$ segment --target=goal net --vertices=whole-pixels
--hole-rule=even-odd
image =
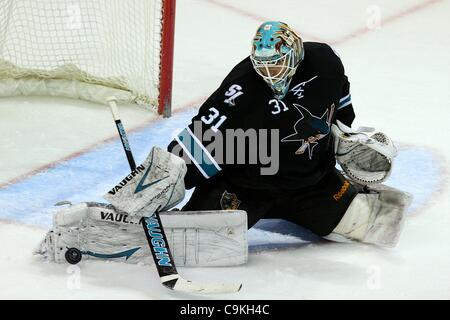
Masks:
[[[172,67],[174,0],[0,0],[0,96],[29,95],[42,95],[61,96],[103,103],[113,95],[119,102],[132,102],[156,110],[163,111],[163,103],[170,103],[170,97],[161,97],[161,87],[170,87],[163,95],[170,95]],[[161,74],[168,78],[169,84],[161,84]],[[173,11],[165,14],[164,9]]]

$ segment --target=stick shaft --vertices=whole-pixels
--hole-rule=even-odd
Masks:
[[[163,285],[172,289],[176,283],[178,278],[171,280],[164,280],[166,276],[178,275],[174,261],[170,250],[165,232],[162,225],[159,213],[156,211],[152,216],[141,220],[144,231],[158,272],[162,280]],[[114,99],[110,99],[108,102],[120,136],[128,162],[132,171],[136,168],[136,166],[130,146],[127,137],[125,130],[120,119],[116,102]]]
[[[132,153],[126,133],[121,120],[118,113],[116,102],[115,100],[110,100],[109,103],[110,109],[114,119],[126,156],[132,172],[136,167],[136,164]]]

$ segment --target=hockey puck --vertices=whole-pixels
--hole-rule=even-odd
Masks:
[[[67,262],[74,265],[80,262],[82,258],[82,254],[79,249],[74,248],[69,248],[66,252],[65,254],[65,258]]]

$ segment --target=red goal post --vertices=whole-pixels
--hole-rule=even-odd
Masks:
[[[175,24],[176,0],[165,0],[163,3],[163,25],[162,30],[161,53],[160,90],[159,94],[158,113],[168,117],[171,115],[173,77],[173,67],[174,45]]]

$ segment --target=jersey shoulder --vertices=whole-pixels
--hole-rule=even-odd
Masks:
[[[251,81],[258,78],[258,76],[254,69],[249,56],[248,56],[236,65],[229,73],[225,78],[221,84],[227,86],[225,85],[236,83],[240,83],[244,84],[253,82]]]
[[[341,60],[339,56],[336,52],[332,47],[325,43],[313,42],[305,42],[304,45],[305,55],[303,63],[308,66],[321,72],[321,73],[330,74],[344,75],[344,68]]]
[[[249,57],[247,57],[237,64],[224,79],[218,89],[214,92],[210,98],[221,108],[237,107],[241,110],[250,106],[251,105],[252,97],[258,96],[262,91],[268,90],[268,88],[264,81],[260,78],[254,69]]]

